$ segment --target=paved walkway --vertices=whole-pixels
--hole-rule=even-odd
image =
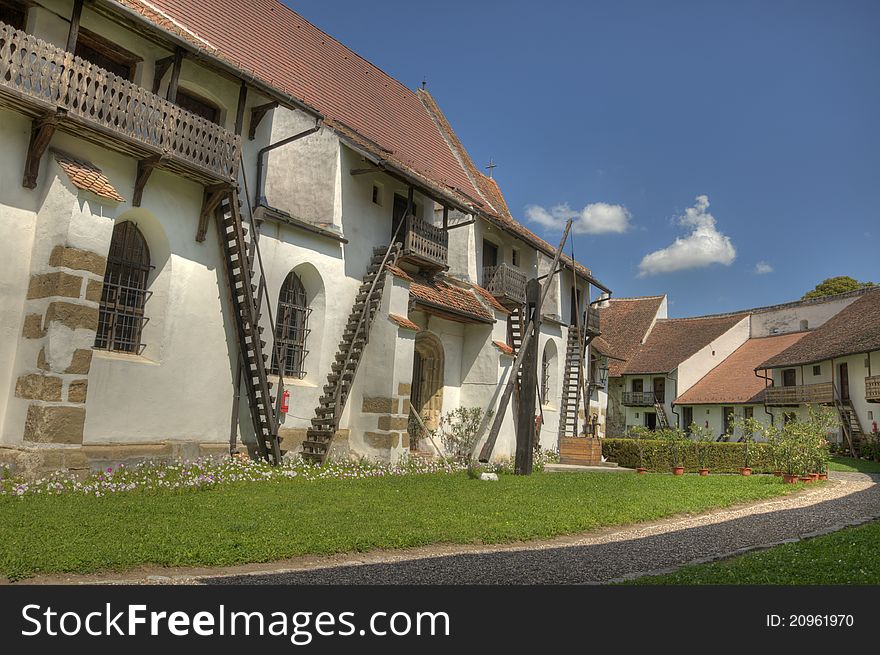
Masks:
[[[688,517],[671,519],[526,545],[491,547],[461,547],[458,554],[427,556],[423,553],[384,553],[356,556],[366,563],[327,566],[326,562],[307,563],[292,570],[215,577],[199,577],[185,581],[209,584],[572,584],[605,583],[673,569],[688,564],[709,561],[754,549],[834,531],[843,527],[880,518],[880,477],[854,473],[832,474],[832,483],[790,497]]]

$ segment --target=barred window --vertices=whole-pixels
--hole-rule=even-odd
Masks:
[[[308,320],[311,311],[305,289],[298,275],[290,273],[285,280],[280,293],[276,317],[275,344],[272,361],[272,373],[286,377],[294,377],[301,378],[305,377],[304,361],[309,351],[306,348],[306,341],[309,333]]]
[[[540,385],[541,403],[544,404],[548,404],[548,400],[550,381],[550,363],[547,350],[545,349],[542,356],[541,371],[541,381]]]
[[[141,341],[142,329],[147,320],[144,314],[144,306],[150,294],[146,287],[151,264],[148,246],[141,232],[133,222],[127,221],[116,225],[113,231],[104,279],[99,311],[99,323],[95,341],[96,348],[120,352],[140,354],[145,346]]]

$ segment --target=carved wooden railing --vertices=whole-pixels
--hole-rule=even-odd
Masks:
[[[626,406],[653,406],[657,400],[657,398],[654,392],[623,392],[622,397],[622,404]]]
[[[182,109],[169,101],[64,50],[0,22],[0,95],[12,96],[17,101],[49,111],[60,111],[106,137],[120,139],[142,146],[152,153],[164,156],[184,167],[195,169],[221,181],[233,181],[237,179],[240,146],[240,137],[201,117]]]
[[[825,404],[834,402],[834,390],[831,382],[806,385],[771,387],[765,388],[765,405]]]
[[[509,300],[517,304],[525,304],[526,294],[527,275],[522,271],[505,263],[495,266],[488,266],[483,268],[483,282],[486,289],[495,297],[502,300]]]
[[[443,267],[447,266],[448,256],[448,233],[441,228],[430,224],[410,214],[406,219],[403,251],[402,256],[412,258],[428,264]]]
[[[601,335],[599,312],[598,308],[592,307],[588,307],[585,313],[585,323],[584,325],[587,335],[596,336]]]
[[[880,376],[865,377],[865,388],[866,400],[872,402],[880,402]]]

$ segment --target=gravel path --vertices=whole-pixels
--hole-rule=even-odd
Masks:
[[[880,517],[880,477],[854,473],[831,474],[834,482],[794,497],[775,499],[744,507],[602,531],[591,535],[569,538],[564,546],[544,544],[488,547],[479,552],[407,559],[406,555],[387,554],[380,563],[337,566],[220,577],[201,577],[192,581],[208,584],[582,584],[611,582],[669,570],[688,564],[709,561],[754,549],[825,533]]]

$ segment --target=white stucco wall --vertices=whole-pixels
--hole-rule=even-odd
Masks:
[[[799,331],[805,329],[816,329],[847,306],[856,300],[859,296],[848,296],[826,300],[820,299],[797,303],[792,303],[754,313],[751,320],[751,337],[759,337]],[[806,320],[806,326],[801,325]]]

